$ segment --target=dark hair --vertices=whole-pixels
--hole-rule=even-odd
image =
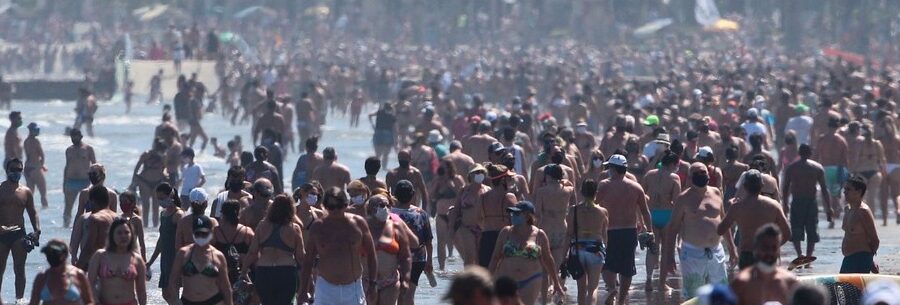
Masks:
[[[123,217],[116,217],[111,224],[108,231],[107,238],[106,250],[109,252],[114,252],[117,247],[114,234],[115,230],[120,226],[126,226],[131,232],[131,238],[127,246],[127,250],[130,252],[134,251],[136,247],[136,235],[132,227],[128,226],[128,219]]]
[[[784,144],[788,145],[792,145],[796,144],[797,141],[796,134],[793,130],[788,130],[784,135]]]
[[[661,162],[662,166],[669,166],[674,164],[678,164],[680,160],[679,156],[671,151],[671,150],[664,151],[664,152],[660,162]]]
[[[732,144],[727,147],[725,151],[725,156],[726,160],[734,160],[738,158],[738,152],[739,148],[736,145]]]
[[[241,166],[247,166],[252,163],[253,163],[254,159],[254,154],[250,152],[246,151],[242,151],[240,157],[240,162]]]
[[[858,175],[854,175],[847,180],[845,184],[848,186],[850,186],[854,189],[860,191],[862,196],[864,196],[867,190],[867,187],[866,180],[862,177]]]
[[[581,187],[581,195],[585,197],[586,198],[592,198],[596,195],[597,191],[598,185],[596,181],[592,179],[587,179],[582,182]]]
[[[746,190],[751,194],[755,195],[760,193],[762,189],[763,183],[762,178],[762,174],[757,170],[750,170],[744,173],[743,185]]]
[[[749,142],[751,146],[755,149],[757,149],[761,148],[764,139],[762,134],[761,134],[756,133],[749,136]]]
[[[245,177],[245,170],[243,167],[239,166],[233,166],[228,169],[227,174],[227,178],[240,178],[242,181]]]
[[[755,245],[759,245],[763,240],[767,238],[771,238],[780,239],[782,233],[778,227],[771,223],[768,223],[759,228],[755,233],[754,237]]]
[[[7,170],[8,170],[13,163],[16,163],[24,165],[23,161],[21,159],[17,158],[13,158],[6,161],[4,169]]]
[[[327,210],[332,211],[339,210],[348,207],[348,200],[346,195],[340,188],[336,187],[332,187],[325,191],[323,202],[323,205]]]
[[[168,195],[173,201],[176,207],[181,207],[181,201],[177,189],[173,188],[168,182],[162,182],[157,185],[155,191],[158,193],[162,193]]]
[[[373,176],[377,175],[380,170],[382,165],[381,160],[377,157],[373,156],[366,159],[364,165],[365,170],[367,175],[369,175]]]
[[[493,297],[494,293],[494,285],[491,279],[491,275],[485,268],[478,266],[469,266],[464,271],[455,275],[446,293],[443,297],[443,300],[448,301],[453,305],[469,304],[474,296],[478,293],[483,294],[489,297]]]
[[[278,194],[273,200],[271,205],[269,206],[266,218],[270,222],[277,225],[285,225],[292,221],[295,214],[294,200],[286,194]],[[271,234],[277,234],[275,231]]]
[[[138,203],[137,198],[137,194],[134,192],[130,190],[126,190],[120,194],[119,195],[119,204],[121,205],[122,202],[126,200],[131,201],[129,202],[134,202],[135,206],[134,213],[136,215],[141,215],[140,205]]]
[[[501,276],[494,282],[495,290],[496,294],[498,298],[518,298],[518,283],[513,279],[507,276]]]
[[[817,285],[805,284],[799,284],[794,290],[790,298],[790,304],[795,305],[810,305],[831,304],[830,299],[830,294],[821,287]]]
[[[626,174],[627,170],[627,167],[623,166],[613,165],[614,164],[609,164],[608,167],[614,171],[619,174]]]
[[[253,156],[254,156],[256,160],[263,160],[267,159],[269,151],[267,147],[262,146],[258,146],[254,149]],[[265,154],[265,159],[264,157]]]
[[[227,223],[236,225],[239,223],[240,201],[233,199],[227,199],[222,205],[221,209],[222,219],[226,221]]]
[[[335,149],[332,147],[326,147],[323,151],[323,158],[326,160],[336,160],[336,158],[337,158]]]
[[[96,185],[89,188],[89,199],[91,202],[93,207],[100,209],[109,207],[110,200],[108,191],[105,186]]]
[[[561,180],[563,177],[563,171],[561,166],[557,164],[548,164],[544,169],[544,173],[545,175],[557,180]]]
[[[799,146],[798,152],[799,156],[803,159],[808,159],[812,154],[812,147],[809,145],[804,143]]]

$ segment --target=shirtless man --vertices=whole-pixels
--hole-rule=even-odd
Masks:
[[[32,190],[18,184],[24,169],[22,161],[18,159],[13,159],[6,162],[5,168],[8,179],[0,184],[0,288],[3,280],[8,258],[12,252],[15,277],[16,299],[21,300],[24,296],[26,283],[25,272],[26,255],[30,250],[26,250],[24,239],[26,238],[24,213],[27,212],[34,232],[34,241],[38,240],[41,234],[41,225],[34,204]]]
[[[708,119],[708,117],[699,121],[698,129],[698,133],[697,144],[699,147],[708,146],[712,147],[713,146],[721,141],[721,137],[719,133],[710,130]]]
[[[244,172],[243,168],[237,166],[233,166],[228,170],[225,185],[225,189],[216,195],[216,197],[213,201],[211,210],[210,211],[211,217],[218,219],[222,216],[221,211],[223,203],[230,199],[238,200],[242,209],[248,207],[253,197],[249,192],[243,190],[244,184],[243,180]]]
[[[736,186],[737,182],[743,173],[749,169],[749,166],[737,160],[740,149],[735,145],[731,145],[725,148],[724,163],[720,168],[722,172],[722,180],[724,188],[722,191],[724,192],[724,199],[727,207],[728,202],[734,197],[737,192]]]
[[[91,188],[89,192],[89,199],[95,211],[85,220],[84,239],[81,245],[81,254],[73,257],[76,261],[75,266],[83,270],[87,268],[94,253],[104,248],[107,242],[107,236],[109,229],[113,221],[117,216],[115,212],[109,209],[110,201],[110,197],[108,188],[98,185]]]
[[[173,136],[171,137],[163,138],[166,145],[165,156],[166,172],[168,175],[169,180],[168,181],[172,186],[180,189],[182,179],[181,175],[182,163],[182,157],[181,155],[187,145],[183,146],[178,140],[178,136]],[[180,195],[186,195],[185,193]]]
[[[75,114],[76,112],[76,118],[72,130],[80,130],[82,125],[85,125],[89,136],[93,137],[93,124],[94,116],[98,108],[96,99],[93,93],[89,90],[85,88],[79,88],[80,97],[76,103]]]
[[[302,304],[308,301],[312,270],[316,265],[318,272],[315,282],[315,299],[326,300],[332,304],[376,304],[377,297],[374,293],[366,296],[363,290],[376,291],[378,281],[363,281],[361,261],[365,259],[367,270],[376,270],[377,266],[374,242],[365,219],[360,216],[344,212],[348,205],[348,201],[342,190],[334,186],[326,191],[323,205],[328,212],[326,217],[315,220],[308,231],[310,239],[306,244],[306,253],[301,272],[297,303]]]
[[[410,157],[411,155],[410,164],[421,171],[425,183],[429,183],[433,179],[438,162],[439,161],[436,153],[434,149],[426,144],[426,135],[418,132],[415,136],[415,142],[410,146],[409,151]]]
[[[256,228],[259,223],[265,216],[272,199],[275,195],[273,185],[268,179],[260,178],[253,183],[252,190],[252,201],[248,207],[241,210],[239,216],[239,223],[252,228]]]
[[[292,175],[292,188],[296,189],[298,187],[310,181],[314,171],[317,167],[323,163],[323,156],[317,152],[318,148],[318,137],[311,137],[305,140],[305,150],[307,152],[299,157]]]
[[[80,191],[86,188],[91,184],[88,175],[91,165],[97,162],[93,148],[89,145],[82,142],[83,136],[80,130],[74,128],[70,133],[70,137],[73,144],[66,149],[66,163],[64,169],[64,178],[63,185],[64,199],[65,203],[63,225],[67,228],[71,221],[71,212],[77,196]]]
[[[763,174],[757,170],[749,170],[744,176],[743,187],[748,194],[742,198],[729,209],[724,218],[717,228],[718,235],[727,235],[736,223],[740,234],[738,238],[742,241],[749,241],[754,240],[754,233],[762,227],[768,224],[776,224],[786,235],[779,235],[780,240],[779,247],[790,239],[791,231],[781,206],[773,199],[760,195],[763,185]],[[763,258],[754,256],[754,244],[749,242],[742,242],[740,246],[738,267],[742,269],[753,265]]]
[[[780,255],[780,247],[786,238],[776,225],[769,223],[763,225],[752,233],[741,233],[742,237],[746,235],[753,239],[741,239],[747,241],[742,244],[751,244],[747,249],[753,249],[752,255],[756,258],[757,262],[740,271],[730,283],[730,287],[738,298],[738,304],[745,305],[762,305],[768,302],[776,302],[782,304],[789,304],[789,296],[798,283],[796,276],[791,272],[777,266]],[[722,224],[718,225],[722,233]]]
[[[276,167],[267,161],[268,159],[269,151],[266,147],[258,146],[254,151],[255,161],[246,166],[245,181],[254,182],[261,178],[265,178],[273,185],[275,194],[281,194],[283,191],[283,185],[282,180]]]
[[[648,172],[643,178],[642,186],[646,191],[649,198],[649,203],[652,225],[652,229],[657,241],[665,241],[670,233],[668,228],[673,212],[673,203],[681,192],[682,188],[679,178],[676,173],[679,162],[679,157],[670,151],[666,151],[661,159],[662,167]],[[653,270],[659,267],[660,253],[672,254],[665,260],[674,260],[674,252],[669,249],[651,249],[647,253],[646,261],[647,283],[644,290],[652,291],[653,287],[651,283]],[[661,269],[659,287],[660,291],[667,291],[671,289],[665,281],[669,272],[675,269]]]
[[[538,227],[544,230],[548,237],[552,255],[561,264],[569,246],[566,242],[567,240],[567,225],[566,220],[569,207],[573,206],[577,203],[576,199],[575,188],[571,181],[564,180],[563,173],[563,168],[558,164],[548,164],[544,169],[546,183],[542,186],[536,189],[533,194],[535,210],[535,218]]]
[[[475,163],[473,159],[468,155],[462,152],[462,145],[459,141],[455,140],[450,143],[449,148],[450,153],[442,158],[442,159],[451,161],[460,173],[466,173],[474,167]]]
[[[345,190],[347,184],[349,184],[352,180],[348,167],[342,164],[337,162],[337,158],[335,150],[333,147],[328,147],[323,150],[323,163],[314,170],[312,177],[321,184],[323,189],[329,189],[332,187],[337,187],[342,190]]]
[[[811,129],[812,134],[809,136],[813,144],[817,145],[817,139],[826,134],[831,133],[828,126],[833,117],[840,118],[840,113],[834,110],[832,101],[827,98],[823,98],[820,103],[819,110],[813,119],[813,123]],[[818,152],[821,148],[814,146]]]
[[[799,260],[802,256],[801,243],[804,239],[804,231],[808,239],[806,251],[806,257],[812,257],[815,245],[820,239],[817,231],[818,217],[818,205],[816,201],[816,185],[820,187],[823,200],[823,208],[828,222],[832,222],[832,210],[830,204],[830,194],[825,181],[825,172],[822,165],[809,159],[812,154],[812,148],[807,144],[801,144],[799,148],[800,159],[787,166],[784,172],[782,191],[782,202],[786,213],[789,213],[792,232],[791,238]]]
[[[728,280],[728,265],[736,265],[738,257],[730,230],[724,239],[715,231],[725,216],[725,211],[722,199],[722,192],[717,188],[705,185],[709,179],[708,171],[705,165],[695,162],[690,168],[692,184],[688,190],[680,194],[676,200],[668,233],[663,240],[663,253],[665,258],[661,270],[674,270],[674,259],[675,241],[679,235],[682,240],[679,256],[683,281],[682,294],[682,299],[689,299],[696,296],[696,290],[700,287],[707,284],[725,284]],[[726,260],[722,244],[724,241],[730,257]],[[661,285],[662,279],[666,272],[661,272]]]
[[[47,187],[45,176],[47,169],[45,165],[45,155],[40,140],[37,139],[40,133],[40,129],[35,122],[28,125],[29,134],[24,143],[24,148],[26,157],[24,174],[28,188],[33,190],[36,188],[39,192],[41,196],[41,201],[42,209],[48,208]]]
[[[72,234],[70,238],[70,250],[75,250],[71,253],[77,253],[78,248],[85,233],[84,228],[84,223],[91,214],[98,209],[94,208],[90,199],[90,191],[95,186],[104,186],[106,175],[105,167],[102,164],[96,163],[91,165],[89,172],[89,179],[91,182],[91,186],[79,192],[78,199],[78,204],[76,210],[76,217],[73,224]],[[107,187],[109,198],[109,203],[107,208],[116,213],[118,203],[118,195],[115,190]],[[78,256],[73,254],[72,257],[75,258]]]
[[[397,155],[399,166],[386,174],[385,183],[389,186],[395,186],[398,181],[405,180],[412,182],[415,187],[416,195],[412,201],[413,205],[420,206],[427,206],[422,204],[430,202],[427,190],[427,185],[420,170],[410,164],[411,157],[409,150],[405,149],[399,151]],[[433,214],[433,210],[428,212]]]
[[[839,197],[843,183],[849,175],[849,154],[847,141],[838,132],[840,125],[840,118],[836,116],[829,118],[827,126],[829,132],[823,134],[817,138],[815,153],[813,159],[818,161],[824,167],[827,186],[829,193],[835,195],[831,199],[830,204],[836,213],[835,216],[840,217],[842,210]],[[833,222],[831,222],[829,227],[833,227]]]
[[[847,212],[844,216],[842,227],[844,234],[842,245],[842,253],[844,257],[839,273],[870,273],[875,268],[873,259],[880,245],[875,223],[874,214],[867,204],[863,202],[867,188],[866,181],[857,175],[849,179],[844,187],[844,196],[848,203]]]
[[[384,190],[388,190],[387,184],[383,181],[377,178],[377,174],[378,174],[382,166],[381,161],[378,157],[373,156],[365,159],[364,167],[366,172],[366,176],[358,179],[366,185],[370,191],[374,193],[375,190],[379,188]]]
[[[610,156],[618,149],[624,149],[626,141],[631,135],[626,130],[626,118],[620,115],[615,118],[615,130],[612,132],[608,132],[602,141],[599,148],[605,156]]]
[[[23,158],[23,153],[22,140],[19,136],[18,129],[23,123],[20,111],[14,111],[9,113],[10,126],[7,130],[5,137],[5,161],[15,158],[22,160]]]
[[[461,152],[469,156],[477,163],[489,162],[489,154],[488,149],[492,143],[499,142],[498,140],[489,134],[491,131],[491,122],[484,120],[479,123],[476,134],[469,137],[464,140]]]
[[[606,263],[604,265],[603,276],[609,295],[606,304],[611,304],[615,299],[619,305],[623,305],[627,303],[632,278],[636,273],[635,262],[635,251],[638,244],[637,233],[646,231],[645,224],[651,223],[651,217],[643,189],[637,182],[625,178],[628,163],[625,157],[617,154],[612,156],[603,164],[609,167],[609,178],[599,182],[596,200],[609,212],[609,227],[607,232],[608,240]],[[641,224],[637,221],[640,214]],[[620,285],[616,293],[617,282]]]
[[[281,99],[282,104],[279,108],[279,112],[283,118],[283,131],[281,131],[281,139],[279,142],[290,148],[291,152],[296,152],[297,148],[294,141],[293,121],[295,112],[293,104],[289,97],[285,97]]]
[[[258,143],[259,137],[263,130],[270,129],[281,133],[285,128],[285,121],[283,116],[278,113],[277,103],[274,100],[270,99],[265,101],[263,114],[257,119],[255,124],[252,129],[252,137],[254,145]]]

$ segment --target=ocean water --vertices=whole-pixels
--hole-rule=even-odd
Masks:
[[[134,166],[140,154],[149,148],[155,126],[159,124],[163,105],[142,103],[147,97],[136,97],[131,114],[125,114],[125,105],[118,99],[108,102],[102,102],[95,120],[95,137],[85,137],[84,142],[94,147],[99,162],[107,168],[107,186],[122,190],[130,184]],[[68,240],[71,231],[62,227],[63,204],[62,183],[62,171],[65,162],[64,151],[71,143],[68,137],[63,134],[65,127],[70,126],[75,118],[74,101],[14,101],[13,109],[22,112],[25,125],[36,121],[41,127],[40,139],[46,154],[49,208],[40,211],[39,199],[35,198],[43,230],[42,243],[54,237]],[[334,146],[338,155],[338,161],[348,166],[354,177],[364,176],[364,159],[374,154],[371,144],[372,129],[364,117],[359,128],[350,128],[348,119],[337,115],[330,115],[320,141],[320,148]],[[416,294],[416,304],[443,304],[441,300],[454,273],[462,269],[461,261],[456,255],[448,262],[446,271],[436,271],[438,282],[437,287],[429,287],[425,276],[420,281],[421,286]],[[252,150],[249,125],[233,126],[219,114],[207,114],[201,122],[210,137],[217,137],[221,146],[236,135],[242,136],[245,150]],[[228,168],[223,160],[212,156],[212,147],[207,147],[206,152],[198,153],[196,161],[203,166],[208,180],[205,187],[210,193],[220,191]],[[639,251],[637,257],[638,273],[632,286],[631,304],[678,304],[677,297],[668,297],[658,294],[651,295],[649,300],[643,290],[644,284],[643,253]],[[36,249],[28,255],[26,270],[26,301],[31,292],[34,275],[48,267],[45,258]],[[3,284],[0,297],[9,304],[15,299],[12,260],[10,256],[3,279]],[[148,304],[164,304],[158,284],[159,266],[158,262],[152,267],[154,276],[148,285]],[[145,234],[148,254],[152,253],[158,237],[158,230],[150,228]],[[285,157],[284,170],[288,173],[292,172],[299,153],[289,150]],[[568,302],[574,304],[576,286],[574,281],[568,280],[566,286],[568,290]],[[9,120],[1,119],[0,128],[8,128]],[[27,136],[27,129],[23,127],[18,131],[23,139]],[[600,301],[606,296],[601,282]],[[385,167],[397,167],[396,158]],[[0,111],[0,116],[6,117],[9,111]],[[374,105],[366,111],[375,111]],[[286,185],[290,184],[289,178],[285,180]],[[31,225],[26,223],[29,233]],[[199,150],[199,142],[194,148]]]

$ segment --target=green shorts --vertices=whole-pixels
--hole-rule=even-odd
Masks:
[[[844,167],[840,166],[824,166],[825,174],[826,184],[829,192],[832,196],[838,197],[841,193],[841,189],[848,178],[849,174],[848,170]]]

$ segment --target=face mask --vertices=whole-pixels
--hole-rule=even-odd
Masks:
[[[182,158],[182,164],[190,164],[191,159],[189,158]]]
[[[408,160],[399,160],[398,162],[400,167],[403,168],[408,168],[410,164],[410,161]]]
[[[159,203],[160,206],[164,208],[168,208],[172,206],[173,204],[173,200],[169,198],[165,199],[158,199]]]
[[[693,174],[691,178],[692,178],[692,182],[695,186],[700,187],[705,187],[708,185],[709,181],[709,177],[708,175],[700,174]]]
[[[308,195],[307,196],[307,204],[312,205],[318,204],[317,203],[318,198],[317,195],[311,194],[310,194]]]
[[[89,175],[89,179],[92,185],[99,185],[102,179],[100,175],[96,173],[90,173]]]
[[[47,260],[50,266],[53,267],[57,267],[61,265],[65,262],[65,256],[57,253],[48,253],[47,255],[46,253]]]
[[[18,183],[21,178],[22,174],[21,172],[11,172],[7,174],[8,181],[16,183]]]
[[[561,164],[563,161],[565,157],[563,154],[555,154],[551,156],[551,162],[555,164]]]
[[[365,198],[361,195],[359,195],[351,198],[351,201],[353,205],[360,205],[364,203],[365,202]]]
[[[207,245],[211,242],[212,238],[212,234],[206,234],[206,236],[204,237],[200,237],[196,235],[193,236],[195,244],[202,247]]]
[[[594,168],[600,168],[602,165],[603,160],[599,159],[595,159],[591,161]]]
[[[473,182],[477,184],[481,184],[484,180],[485,176],[482,174],[475,174],[473,177]]]
[[[386,221],[389,215],[389,211],[387,207],[383,207],[385,208],[378,208],[375,214],[376,219],[377,219],[382,222]]]
[[[587,128],[585,127],[577,127],[576,130],[576,132],[582,134],[586,134],[587,132]]]
[[[234,192],[240,192],[243,188],[243,182],[241,181],[235,181],[228,183],[227,187],[229,191]]]
[[[515,215],[511,215],[511,224],[515,226],[525,224],[525,219],[524,215],[518,214],[513,214]]]
[[[774,264],[770,264],[766,262],[760,261],[759,260],[756,264],[757,269],[761,271],[761,272],[765,274],[769,274],[773,273],[776,269],[775,265]]]

